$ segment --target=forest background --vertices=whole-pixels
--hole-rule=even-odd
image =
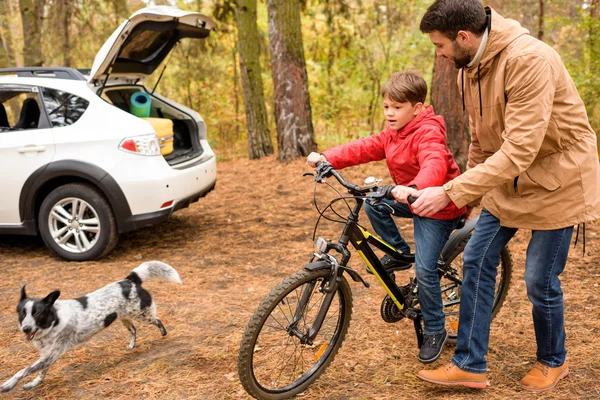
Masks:
[[[301,38],[291,40],[301,40],[308,79],[309,114],[314,130],[314,138],[320,150],[381,131],[385,124],[379,93],[381,86],[395,70],[417,69],[434,89],[431,100],[435,108],[444,115],[450,126],[453,117],[463,119],[458,128],[449,127],[449,134],[461,143],[450,145],[460,164],[464,164],[468,134],[462,110],[454,92],[456,71],[446,65],[442,68],[436,63],[434,47],[427,36],[418,31],[420,19],[433,0],[297,0],[205,0],[189,1],[91,0],[0,0],[0,67],[30,66],[35,65],[90,68],[97,52],[116,27],[135,11],[148,5],[172,5],[210,15],[218,22],[218,29],[206,40],[184,39],[175,49],[156,91],[197,111],[204,117],[211,145],[221,160],[249,156],[254,159],[250,148],[244,96],[254,97],[242,89],[243,66],[240,62],[240,41],[246,28],[236,16],[236,7],[256,6],[258,56],[266,109],[266,133],[277,145],[276,106],[272,70],[272,48],[269,44],[269,7],[291,2],[300,9]],[[486,3],[504,16],[516,19],[535,36],[543,40],[557,50],[574,80],[586,105],[591,126],[600,133],[600,0],[491,0]],[[153,88],[162,70],[162,65],[143,83]]]

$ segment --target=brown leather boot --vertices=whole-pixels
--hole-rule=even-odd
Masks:
[[[532,369],[528,373],[520,382],[522,389],[531,391],[540,392],[554,388],[558,382],[560,380],[568,375],[569,371],[566,361],[562,366],[554,368],[549,367],[536,361]]]
[[[477,374],[464,371],[451,363],[435,370],[423,370],[418,373],[417,377],[423,380],[431,383],[449,386],[462,386],[470,388],[484,389],[486,386],[486,374]]]

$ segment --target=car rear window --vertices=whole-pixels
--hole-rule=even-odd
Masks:
[[[53,128],[54,127],[63,127],[73,124],[78,120],[79,120],[86,110],[89,104],[87,100],[70,93],[54,89],[46,88],[42,88],[42,93],[47,113]]]

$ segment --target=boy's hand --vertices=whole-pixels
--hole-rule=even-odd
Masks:
[[[408,204],[408,199],[407,201],[408,196],[413,194],[417,192],[417,190],[411,187],[409,187],[398,185],[391,192],[396,202],[407,204]]]
[[[311,152],[308,156],[307,159],[306,164],[313,168],[316,168],[316,164],[319,162],[323,161],[327,161],[327,159],[321,154],[315,152]]]

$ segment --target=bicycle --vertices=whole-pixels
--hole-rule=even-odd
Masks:
[[[248,394],[259,400],[277,400],[289,398],[306,390],[325,370],[333,360],[347,333],[352,313],[352,293],[344,272],[354,281],[370,287],[356,270],[348,266],[351,255],[348,244],[355,248],[386,293],[380,309],[384,322],[393,323],[406,319],[412,320],[420,349],[423,341],[422,317],[418,305],[418,281],[412,277],[407,285],[398,286],[395,281],[395,269],[385,270],[370,245],[402,261],[404,256],[393,247],[358,224],[359,213],[365,201],[376,204],[385,198],[392,199],[392,186],[376,186],[379,182],[373,178],[368,178],[363,187],[345,181],[328,162],[319,162],[314,174],[315,184],[315,205],[320,215],[315,226],[315,234],[321,218],[329,208],[343,220],[334,220],[345,224],[338,242],[328,241],[319,237],[316,243],[317,249],[310,262],[275,287],[260,304],[248,324],[241,341],[238,359],[238,372],[241,383]],[[458,327],[458,309],[460,302],[462,253],[479,217],[466,221],[463,227],[453,231],[437,262],[450,342],[455,344]],[[502,251],[492,315],[492,320],[504,302],[510,283],[512,268],[512,258],[509,250],[506,246]],[[334,199],[320,212],[316,202],[316,184],[325,182],[332,175],[351,194]],[[351,213],[345,219],[333,209],[333,203],[344,200]],[[329,253],[333,250],[340,254],[341,260]],[[357,201],[353,209],[348,203],[349,199]],[[409,202],[417,200],[409,197]]]

